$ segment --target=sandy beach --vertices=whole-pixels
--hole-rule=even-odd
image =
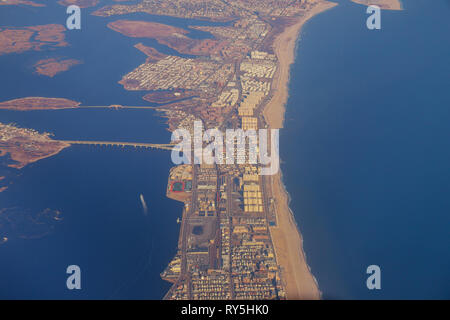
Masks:
[[[277,227],[270,227],[270,230],[276,253],[277,262],[282,267],[282,276],[285,284],[288,299],[320,299],[321,294],[317,284],[307,264],[303,248],[303,241],[292,212],[289,207],[289,197],[282,182],[281,172],[270,178],[267,186],[275,200],[275,207],[277,215]],[[294,60],[297,39],[304,23],[316,15],[337,5],[335,2],[321,1],[311,10],[294,24],[286,28],[274,41],[274,50],[278,60],[278,71],[272,84],[273,96],[266,106],[263,113],[266,121],[270,128],[283,128],[285,105],[287,101],[290,66]]]
[[[403,10],[402,5],[400,0],[350,0],[356,3],[368,6],[371,5],[376,5],[385,10]]]

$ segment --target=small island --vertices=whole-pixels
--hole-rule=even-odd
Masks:
[[[59,4],[65,6],[76,5],[81,8],[93,7],[96,6],[99,2],[99,0],[62,0],[58,1]]]
[[[74,59],[65,59],[52,58],[40,60],[33,66],[36,73],[50,77],[54,77],[57,74],[68,70],[74,66],[82,63],[81,61]]]
[[[45,7],[45,5],[31,1],[23,0],[1,0],[0,3],[0,5],[27,5],[35,7]]]
[[[0,28],[0,55],[14,53],[19,53],[32,50],[36,51],[40,51],[46,48],[66,47],[69,43],[65,42],[65,33],[66,29],[63,25],[55,24],[50,24],[46,25],[42,25],[25,27],[12,27]]]
[[[53,110],[62,109],[75,108],[79,106],[81,102],[78,102],[63,98],[57,98],[35,97],[25,97],[27,98],[22,98],[5,101],[0,103],[0,109],[13,110],[21,111],[40,110]]]
[[[2,188],[0,185],[0,193],[4,191],[8,188],[7,186],[3,186]],[[4,176],[0,176],[0,181],[4,180],[6,178]]]
[[[37,161],[57,154],[64,149],[70,146],[69,143],[58,141],[51,139],[49,133],[39,133],[35,130],[17,127],[13,125],[0,123],[0,157],[9,154],[12,161],[14,161],[7,166],[12,168],[21,169],[29,164]]]

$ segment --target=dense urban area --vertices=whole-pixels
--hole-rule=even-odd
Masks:
[[[257,130],[270,127],[263,113],[267,103],[271,100],[276,89],[274,79],[280,76],[280,62],[274,49],[274,41],[284,30],[307,19],[307,14],[320,4],[322,0],[234,0],[230,1],[212,0],[144,0],[136,4],[114,4],[105,6],[92,13],[98,16],[118,16],[138,12],[176,17],[204,19],[222,23],[217,26],[195,26],[189,27],[211,34],[206,40],[189,38],[189,33],[167,25],[130,20],[118,20],[107,27],[128,37],[151,38],[177,51],[180,55],[167,55],[140,43],[134,46],[149,58],[118,80],[125,90],[137,90],[146,92],[145,100],[159,102],[158,109],[167,117],[169,130],[184,128],[194,136],[194,121],[201,121],[205,129],[217,129],[223,132],[227,129]],[[164,299],[287,299],[286,269],[280,261],[274,242],[273,229],[279,226],[271,178],[260,174],[260,164],[249,164],[249,149],[243,154],[235,154],[241,161],[235,164],[185,164],[173,167],[169,175],[166,196],[184,203],[177,251],[165,270],[160,274],[162,278],[173,283]],[[48,134],[40,134],[32,130],[1,124],[0,129],[0,142],[4,153],[10,152],[16,162],[27,156],[28,162],[53,154],[70,143],[51,139]],[[14,108],[9,101],[5,108],[26,110],[23,99]],[[21,143],[26,153],[21,155],[16,149]],[[28,163],[24,160],[17,167]],[[30,110],[30,101],[25,101]],[[69,107],[78,107],[77,102]]]

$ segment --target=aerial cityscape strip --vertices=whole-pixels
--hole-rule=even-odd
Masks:
[[[228,22],[223,26],[193,26],[189,28],[211,33],[215,37],[210,39],[193,39],[186,30],[159,23],[121,19],[110,23],[106,27],[130,38],[151,38],[181,54],[195,56],[191,58],[163,54],[140,43],[134,46],[148,56],[146,60],[118,81],[126,91],[148,91],[142,99],[160,104],[158,110],[166,115],[170,132],[182,128],[195,137],[194,122],[201,120],[205,129],[240,129],[244,130],[279,129],[283,127],[285,106],[288,96],[289,70],[294,58],[295,47],[302,27],[309,19],[338,4],[321,0],[272,0],[232,1],[166,0],[163,6],[159,0],[145,0],[136,4],[116,4],[104,6],[92,14],[102,17],[116,16],[138,12],[175,17],[205,19],[218,22]],[[283,184],[281,171],[271,176],[261,175],[261,165],[244,163],[232,164],[179,164],[170,170],[167,187],[167,197],[184,203],[177,252],[160,276],[173,284],[164,299],[320,299],[321,295],[318,285],[307,264],[299,230],[289,206],[289,197]],[[28,164],[53,155],[73,144],[172,149],[172,144],[100,141],[54,140],[49,134],[18,128],[11,124],[0,124],[0,156],[9,153],[14,163],[10,167],[21,168]],[[29,97],[0,103],[0,109],[29,110],[81,108],[79,102],[58,98]],[[36,65],[40,72],[51,77],[80,62],[73,60],[44,60]],[[52,45],[66,45],[61,27],[50,25],[20,30],[0,30],[9,34],[43,32],[51,35],[57,30],[58,43]],[[20,39],[20,50],[36,50],[43,44]],[[7,42],[2,48],[5,54],[17,49]],[[112,104],[111,108],[140,108]],[[395,3],[387,1],[386,6]]]

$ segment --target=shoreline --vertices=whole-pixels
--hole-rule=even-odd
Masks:
[[[350,0],[353,2],[357,4],[364,5],[364,6],[375,5],[379,6],[382,10],[387,10],[400,11],[404,10],[404,6],[402,0],[377,0],[373,1],[363,0]]]
[[[303,239],[292,211],[289,207],[290,197],[282,181],[282,174],[280,169],[277,174],[270,177],[269,187],[275,200],[275,207],[277,219],[277,226],[269,228],[275,251],[277,262],[282,267],[282,277],[285,283],[287,299],[321,299],[321,294],[317,281],[313,275],[306,261],[306,257],[303,247]],[[270,129],[279,129],[283,127],[285,110],[289,94],[288,89],[290,77],[290,67],[295,59],[296,48],[302,26],[310,19],[319,14],[338,5],[337,3],[326,1],[321,1],[314,8],[301,17],[298,22],[286,28],[282,33],[278,35],[273,44],[275,53],[278,59],[278,71],[272,84],[274,94],[263,110],[263,115]]]

